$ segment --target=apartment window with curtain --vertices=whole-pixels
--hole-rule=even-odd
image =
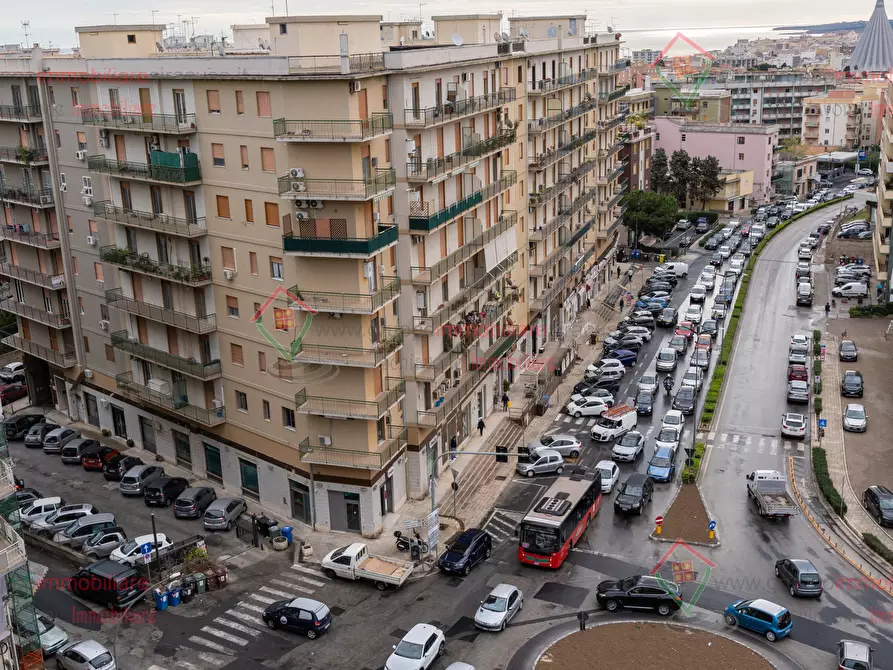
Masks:
[[[267,368],[266,357],[265,352],[259,350],[258,355],[258,361],[259,371],[263,374],[267,374]]]
[[[242,346],[237,344],[231,343],[230,347],[231,349],[231,360],[234,365],[243,366],[244,364],[243,354],[243,350]]]
[[[235,259],[234,249],[229,247],[221,247],[221,251],[222,263],[223,268],[228,269],[236,270],[236,266]]]
[[[86,133],[78,130],[77,134],[77,138],[78,150],[84,151],[87,150],[87,146]]]
[[[108,362],[114,363],[116,359],[115,358],[115,348],[111,345],[104,345],[105,353],[105,357]]]
[[[241,165],[243,170],[249,169],[249,164],[248,147],[242,144],[240,147]]]
[[[229,200],[228,196],[218,195],[216,196],[217,214],[218,218],[231,219]]]
[[[220,114],[221,110],[219,92],[218,90],[208,90],[206,93],[208,113],[211,114]]]
[[[98,236],[98,225],[96,221],[92,219],[88,219],[87,224],[88,222],[88,228],[90,236]]]
[[[206,476],[210,479],[222,484],[222,463],[219,448],[203,442],[205,457]]]
[[[262,170],[266,172],[275,172],[275,157],[273,148],[267,147],[261,147]]]
[[[73,107],[80,107],[79,92],[79,87],[71,87],[71,101]]]
[[[244,98],[242,90],[236,90],[235,93],[236,111],[238,115],[244,115]]]
[[[256,91],[257,113],[258,117],[272,117],[272,113],[270,93],[266,91]]]
[[[282,406],[282,415],[283,425],[286,429],[295,430],[295,414],[293,409]]]
[[[263,417],[265,421],[270,422],[271,420],[271,411],[269,402],[267,400],[263,400],[262,403],[263,413]]]
[[[245,392],[238,390],[234,390],[235,398],[236,408],[240,411],[247,413],[248,411],[248,406],[247,395]]]
[[[279,213],[279,207],[278,203],[264,202],[265,214],[265,222],[267,226],[280,228]]]
[[[225,157],[224,148],[223,144],[217,143],[212,143],[211,147],[212,151],[213,165],[219,167],[225,167]]]
[[[239,318],[239,308],[238,301],[237,297],[231,296],[226,296],[227,316],[235,318]]]
[[[283,278],[283,266],[281,257],[274,257],[270,256],[270,275],[272,279],[281,281]]]
[[[245,199],[244,203],[245,211],[245,222],[253,224],[254,222],[253,201],[249,199]]]

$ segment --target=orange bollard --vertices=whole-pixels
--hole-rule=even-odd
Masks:
[[[656,535],[661,535],[662,530],[662,526],[660,525],[656,525],[655,531]]]

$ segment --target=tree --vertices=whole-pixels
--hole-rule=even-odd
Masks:
[[[798,136],[793,136],[784,139],[782,143],[782,151],[796,158],[802,158],[808,153],[808,149],[807,145],[803,143],[802,139]]]
[[[669,193],[675,197],[679,207],[685,207],[688,197],[689,192],[693,179],[691,160],[688,154],[685,150],[678,150],[673,152],[669,165],[671,178]]]
[[[677,219],[677,207],[674,197],[647,191],[634,190],[625,195],[625,203],[627,207],[624,217],[628,227],[637,231],[638,236],[647,235],[653,235],[662,238],[666,232],[672,228]],[[637,237],[635,244],[639,243]]]
[[[721,167],[716,156],[710,155],[703,159],[697,158],[692,159],[692,179],[689,190],[692,203],[701,202],[701,209],[705,209],[708,201],[723,189],[726,183],[726,178],[721,177]]]
[[[669,176],[669,168],[667,155],[664,149],[657,149],[653,154],[652,158],[651,177],[651,190],[659,194],[665,195],[669,193],[671,184]]]

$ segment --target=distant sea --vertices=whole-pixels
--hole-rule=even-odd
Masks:
[[[774,30],[775,26],[736,26],[734,27],[703,27],[651,30],[626,30],[618,28],[624,42],[623,46],[631,50],[649,49],[663,50],[677,33],[680,33],[706,51],[721,50],[736,43],[738,39],[780,38],[799,34],[806,31],[790,30],[784,31]],[[695,51],[680,39],[672,49],[672,55],[681,55]]]

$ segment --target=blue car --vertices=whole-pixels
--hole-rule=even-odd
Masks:
[[[676,451],[668,447],[664,447],[656,450],[647,468],[647,473],[654,481],[661,482],[669,482],[673,480],[675,473],[675,465]]]
[[[607,358],[619,360],[625,367],[629,367],[637,362],[637,353],[627,349],[621,349],[612,352],[605,357]]]
[[[652,297],[645,299],[639,299],[636,303],[636,309],[651,309],[658,304],[662,309],[670,305],[670,299],[667,295],[662,297]]]
[[[789,635],[792,629],[792,618],[790,612],[783,607],[764,599],[756,599],[752,600],[739,600],[727,606],[724,612],[724,617],[727,624],[731,626],[739,626],[758,633],[766,637],[768,641],[773,642]]]

